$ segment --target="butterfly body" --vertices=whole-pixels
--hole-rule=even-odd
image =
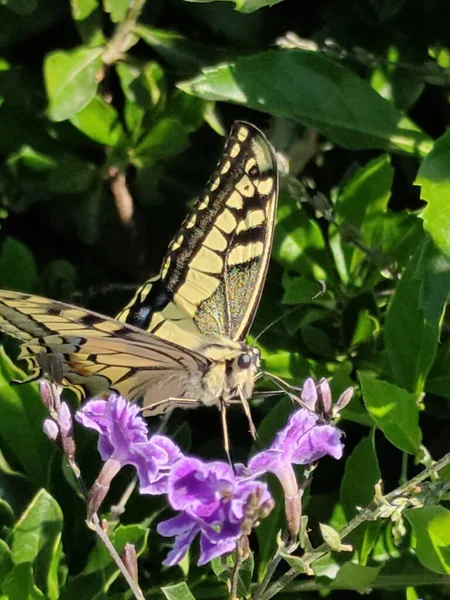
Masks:
[[[20,357],[27,361],[34,380],[45,373],[71,389],[81,398],[94,396],[113,389],[130,400],[141,399],[147,414],[158,414],[177,406],[218,405],[224,411],[229,403],[240,401],[249,417],[248,401],[251,397],[260,362],[259,349],[246,345],[245,338],[253,321],[266,275],[272,242],[278,191],[278,175],[273,151],[263,134],[249,123],[237,122],[233,127],[218,165],[193,211],[185,220],[166,253],[159,275],[145,282],[132,300],[115,319],[70,305],[23,293],[0,290],[0,330],[22,341]]]

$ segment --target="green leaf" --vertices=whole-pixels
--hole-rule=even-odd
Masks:
[[[253,553],[251,555],[242,562],[239,569],[237,594],[239,598],[248,598],[254,569]],[[236,557],[234,553],[224,557],[218,557],[214,559],[210,563],[215,575],[218,579],[227,583],[229,582],[236,563]]]
[[[284,288],[285,290],[282,301],[285,304],[293,305],[313,302],[317,295],[321,293],[321,286],[319,282],[310,279],[303,276],[301,277],[297,277],[289,278],[284,284]]]
[[[347,561],[339,570],[335,579],[330,586],[333,589],[355,590],[362,594],[367,592],[376,579],[382,567],[369,567],[361,566]]]
[[[341,485],[340,494],[340,498],[347,521],[349,521],[358,514],[358,507],[362,508],[367,506],[372,502],[375,492],[375,484],[380,480],[381,476],[374,444],[374,435],[372,434],[363,438],[354,449],[351,455],[346,459],[345,470]]]
[[[185,74],[198,72],[199,68],[204,65],[230,60],[231,56],[231,52],[214,46],[195,42],[180,34],[151,27],[146,25],[138,24],[133,31],[142,38],[141,39],[178,71]]]
[[[125,96],[125,107],[124,112],[127,129],[132,136],[133,140],[136,142],[142,132],[145,118],[148,116],[154,121],[161,113],[165,105],[167,92],[166,87],[165,74],[161,67],[154,60],[141,65],[122,63],[116,64],[116,70],[120,80],[122,89]]]
[[[60,508],[57,503],[45,490],[41,490],[35,497],[17,523],[13,531],[13,538],[11,548],[14,564],[29,563],[34,563],[34,572],[37,585],[46,592],[47,597],[51,600],[59,599],[58,571],[59,563],[62,556],[61,536],[63,520],[63,516]]]
[[[165,118],[157,122],[141,140],[136,148],[136,153],[140,161],[142,161],[147,164],[164,159],[170,158],[179,154],[188,146],[188,136],[179,120],[174,118]]]
[[[320,532],[324,541],[331,549],[336,551],[340,551],[341,547],[341,540],[338,532],[330,526],[322,523],[319,523]]]
[[[419,560],[424,566],[432,571],[443,574],[450,574],[450,511],[441,506],[426,506],[413,510],[405,510],[403,513],[412,526],[416,538],[415,549],[416,554]]]
[[[77,20],[82,20],[86,19],[89,15],[97,9],[99,5],[97,0],[71,0],[71,6],[73,18]]]
[[[382,155],[356,171],[341,192],[335,205],[335,219],[343,227],[352,227],[360,237],[359,241],[369,249],[377,249],[380,242],[381,237],[377,235],[378,231],[374,230],[375,216],[383,215],[386,219],[386,213],[392,184],[393,172],[388,155]],[[354,272],[361,263],[367,260],[367,253],[349,243],[342,236],[340,229],[334,228],[330,232],[332,250],[336,251],[336,244],[339,244],[339,253],[343,253],[345,260],[345,268],[340,260],[336,260],[341,278],[346,285],[350,281],[355,284]]]
[[[397,384],[416,394],[422,393],[426,379],[436,355],[442,317],[450,290],[450,259],[442,255],[428,240],[419,246],[411,257],[397,285],[387,313],[384,337],[387,351]]]
[[[28,292],[32,290],[38,278],[35,260],[28,247],[18,240],[8,236],[3,244],[0,253],[0,286],[4,288]]]
[[[111,19],[114,23],[118,23],[122,22],[125,18],[130,4],[129,0],[103,0],[104,10],[110,14]]]
[[[61,155],[55,168],[51,170],[48,180],[48,188],[50,191],[64,194],[78,194],[87,192],[91,188],[97,171],[93,163],[80,159],[72,155]]]
[[[122,551],[127,543],[134,544],[137,556],[139,556],[146,548],[149,529],[137,524],[131,525],[122,525],[116,528],[110,536],[111,541],[118,552]],[[102,543],[98,542],[89,555],[88,561],[83,572],[84,575],[95,572],[99,570],[108,568],[118,573],[117,566],[113,561],[108,551]]]
[[[372,501],[375,494],[375,484],[380,480],[381,476],[374,444],[374,433],[362,439],[347,459],[345,465],[345,470],[340,489],[340,498],[347,522],[358,514],[358,507],[367,507]],[[360,558],[360,563],[364,565],[375,543],[378,534],[382,526],[381,522],[365,522],[352,533],[350,540],[358,551]]]
[[[258,10],[264,7],[269,7],[279,3],[284,0],[235,0],[236,8],[239,11],[243,13],[250,13]]]
[[[446,398],[450,398],[450,370],[447,368],[450,363],[450,340],[448,340],[439,347],[435,361],[426,382],[426,392],[442,396]]]
[[[277,224],[275,230],[272,257],[286,269],[304,275],[308,275],[313,279],[326,280],[326,274],[320,263],[325,246],[325,242],[320,227],[317,222],[309,218],[303,210],[298,206],[297,199],[283,194],[277,213]]]
[[[435,243],[445,255],[450,256],[450,238],[449,234],[450,220],[450,206],[448,200],[450,193],[450,129],[443,136],[436,141],[432,150],[423,161],[419,169],[415,183],[421,186],[421,198],[428,203],[423,213],[424,227]]]
[[[168,600],[195,600],[195,598],[190,591],[188,585],[184,582],[178,584],[161,588],[161,592],[165,595],[163,596]]]
[[[101,97],[97,95],[92,100],[87,106],[75,115],[70,118],[71,123],[80,131],[93,140],[104,145],[115,145],[124,134],[117,111]]]
[[[102,66],[101,56],[104,48],[91,48],[81,47],[71,51],[55,51],[46,56],[44,66],[44,76],[49,103],[48,112],[49,118],[54,121],[62,121],[68,119],[87,106],[96,94],[98,83],[97,78]]]
[[[274,375],[287,379],[295,381],[303,380],[310,374],[311,366],[311,361],[305,358],[299,353],[279,350],[278,352],[269,354],[265,351],[264,355],[264,368]]]
[[[5,579],[10,571],[14,565],[12,558],[11,551],[10,549],[4,540],[0,539],[0,589]]]
[[[103,14],[100,8],[98,0],[71,0],[71,13],[84,44],[93,47],[98,46],[105,43],[105,38],[103,34],[102,27]]]
[[[278,116],[291,118],[305,126],[315,129],[336,143],[348,149],[381,148],[394,149],[415,154],[426,154],[431,147],[430,139],[418,132],[400,130],[397,124],[401,118],[401,114],[365,82],[348,69],[317,53],[297,50],[277,50],[239,58],[236,62],[205,69],[201,75],[178,86],[185,91],[208,100],[225,101],[240,104]]]
[[[21,385],[12,387],[9,382],[13,379],[24,379],[23,372],[16,368],[1,348],[0,353],[0,390],[1,404],[0,435],[19,462],[28,476],[37,484],[43,486],[48,485],[49,467],[54,450],[49,440],[42,432],[42,424],[48,413],[45,408],[35,385]]]
[[[29,563],[21,563],[23,564],[16,565],[9,573],[3,583],[2,590],[7,594],[7,600],[46,600],[44,595],[34,583],[32,565]]]
[[[363,373],[358,373],[364,401],[367,409],[377,425],[381,429],[388,440],[402,451],[414,454],[418,452],[421,441],[421,431],[419,427],[419,412],[415,396],[405,390],[387,382],[381,381]]]
[[[106,583],[103,571],[99,571],[94,573],[90,573],[86,575],[82,573],[74,577],[68,579],[60,596],[60,600],[78,600],[86,598],[90,600],[106,600],[106,596],[104,592],[105,584]]]

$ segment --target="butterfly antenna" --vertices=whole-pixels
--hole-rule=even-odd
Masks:
[[[299,404],[310,412],[316,414],[301,398],[300,394],[303,388],[289,384],[283,379],[266,371],[262,371],[263,375],[267,379],[273,383],[281,390],[288,395],[293,402]]]
[[[255,338],[255,342],[265,333],[273,326],[303,306],[303,304],[299,304],[280,316],[275,319],[266,326]],[[326,293],[326,284],[323,280],[319,280],[320,288],[319,292],[312,297],[311,300],[315,300]]]
[[[304,305],[300,304],[278,317],[268,324],[255,338],[255,342],[264,334],[271,328],[286,317],[298,310]]]

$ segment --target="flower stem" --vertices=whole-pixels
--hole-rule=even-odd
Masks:
[[[103,531],[97,514],[95,514],[90,521],[87,522],[88,527],[95,531],[95,532],[107,549],[110,555],[123,575],[136,599],[137,600],[145,600],[142,592],[137,584],[129,572],[110,540],[107,534]]]
[[[431,466],[423,470],[422,472],[391,492],[379,499],[387,504],[400,497],[408,498],[413,495],[417,487],[422,482],[432,476],[450,463],[450,451]],[[379,515],[379,503],[373,503],[364,509],[353,519],[338,532],[342,540],[358,527],[363,522],[377,519]],[[291,568],[282,576],[270,586],[262,596],[258,596],[258,600],[270,600],[299,575],[298,570]],[[331,550],[325,542],[315,549],[307,552],[301,557],[305,565],[310,565],[315,561],[327,554]]]

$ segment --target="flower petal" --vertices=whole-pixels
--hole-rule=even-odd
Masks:
[[[336,459],[341,459],[343,452],[343,445],[340,441],[342,433],[339,429],[331,425],[321,425],[313,427],[310,431],[305,433],[301,438],[292,456],[292,462],[295,464],[309,464],[328,454]]]
[[[215,543],[211,542],[208,538],[202,535],[200,543],[201,552],[200,557],[197,564],[201,566],[209,562],[215,558],[222,555],[227,554],[235,550],[237,543],[237,539],[230,539]]]

